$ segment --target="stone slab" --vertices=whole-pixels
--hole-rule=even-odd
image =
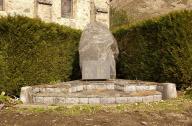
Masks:
[[[107,63],[108,62],[94,61],[84,61],[82,64],[82,80],[105,80],[110,79],[110,68]]]

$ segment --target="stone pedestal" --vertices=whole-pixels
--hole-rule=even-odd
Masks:
[[[20,99],[23,103],[24,104],[32,103],[32,87],[28,86],[27,87],[23,87],[21,88]]]
[[[165,83],[161,84],[163,85],[163,94],[162,92],[163,96],[163,99],[166,99],[164,100],[168,99],[172,99],[177,97],[177,93],[176,86],[174,83]]]

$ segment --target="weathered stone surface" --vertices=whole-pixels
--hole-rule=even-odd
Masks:
[[[139,96],[138,96],[136,97],[135,98],[135,102],[139,103],[143,101],[143,98]]]
[[[44,102],[44,97],[34,97],[33,99],[33,103],[43,104]]]
[[[149,102],[158,101],[162,100],[162,95],[166,96],[168,98],[175,98],[172,95],[168,94],[163,94],[166,92],[170,93],[171,92],[175,94],[176,90],[175,85],[170,83],[162,84],[156,83],[158,84],[151,85],[150,86],[148,82],[142,82],[142,84],[139,82],[133,84],[133,81],[125,80],[111,80],[107,81],[73,81],[61,83],[54,85],[42,85],[22,88],[21,95],[21,99],[24,103],[28,104],[32,103],[37,104],[58,105],[67,104],[115,104],[132,103]],[[30,102],[26,102],[26,98],[31,98]],[[73,92],[69,92],[68,90],[73,88]],[[123,91],[127,88],[129,90],[125,91]],[[149,89],[153,90],[155,91],[149,91]],[[120,87],[122,90],[119,90]],[[140,86],[139,88],[137,87]]]
[[[144,103],[153,102],[153,98],[155,97],[152,96],[143,96],[143,101]]]
[[[115,97],[111,98],[101,98],[101,104],[115,104],[116,102],[116,101]]]
[[[161,101],[162,99],[162,95],[154,95],[154,99],[153,97],[154,101]]]
[[[21,88],[20,99],[24,104],[28,104],[32,103],[32,87],[28,86],[29,87],[23,87]]]
[[[146,86],[136,86],[136,91],[145,91],[146,90]]]
[[[127,97],[127,103],[135,103],[136,102],[136,98],[134,97]]]
[[[49,105],[55,104],[55,97],[44,97],[43,103]]]
[[[172,99],[177,97],[177,93],[176,86],[174,83],[165,83],[161,84],[163,85],[163,99]]]
[[[85,80],[95,80],[112,79],[116,78],[116,66],[115,59],[118,55],[119,52],[116,40],[115,39],[112,34],[106,26],[98,22],[92,22],[87,26],[82,34],[79,47],[80,61],[80,65],[82,73],[82,79]]]
[[[124,89],[125,92],[135,92],[136,90],[136,86],[134,85],[127,85],[129,86],[125,86]]]
[[[56,97],[55,100],[55,104],[62,105],[66,103],[66,98],[64,97]]]
[[[100,104],[100,98],[89,98],[89,104]]]
[[[116,103],[118,104],[127,103],[127,97],[116,97]]]
[[[82,104],[88,104],[89,102],[89,98],[79,98],[79,103]]]
[[[157,86],[155,85],[150,85],[149,88],[149,90],[156,90],[157,88]]]
[[[66,102],[65,100],[66,104],[78,104],[79,102],[79,98],[66,98]]]

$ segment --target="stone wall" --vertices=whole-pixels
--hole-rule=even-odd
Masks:
[[[183,9],[192,9],[192,0],[113,0],[112,3],[111,3],[114,8],[123,9],[123,10],[127,11],[129,19],[131,22],[135,22],[136,21],[150,18],[164,14],[166,14],[172,11]]]
[[[71,27],[79,29],[84,29],[84,28],[90,21],[90,0],[73,0],[73,16],[69,18],[63,18],[61,15],[61,0],[4,0],[4,11],[0,11],[0,15],[3,16],[10,15],[14,16],[15,15],[20,15],[27,16],[33,18],[34,18],[38,17],[47,22],[54,22],[63,25],[71,26]],[[109,26],[109,6],[108,4],[109,0],[95,0],[96,7],[98,11],[96,16],[97,20],[98,21],[103,23]]]

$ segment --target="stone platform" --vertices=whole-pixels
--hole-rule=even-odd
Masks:
[[[166,99],[175,98],[177,95],[175,84],[169,83],[163,83],[147,82],[141,81],[121,80],[99,81],[82,81],[78,80],[80,81],[73,81],[67,82],[51,85],[41,85],[26,87],[21,88],[21,93],[20,97],[24,104],[43,104],[52,105],[75,104],[116,104],[142,102],[150,102],[159,101],[163,99],[165,100]]]

